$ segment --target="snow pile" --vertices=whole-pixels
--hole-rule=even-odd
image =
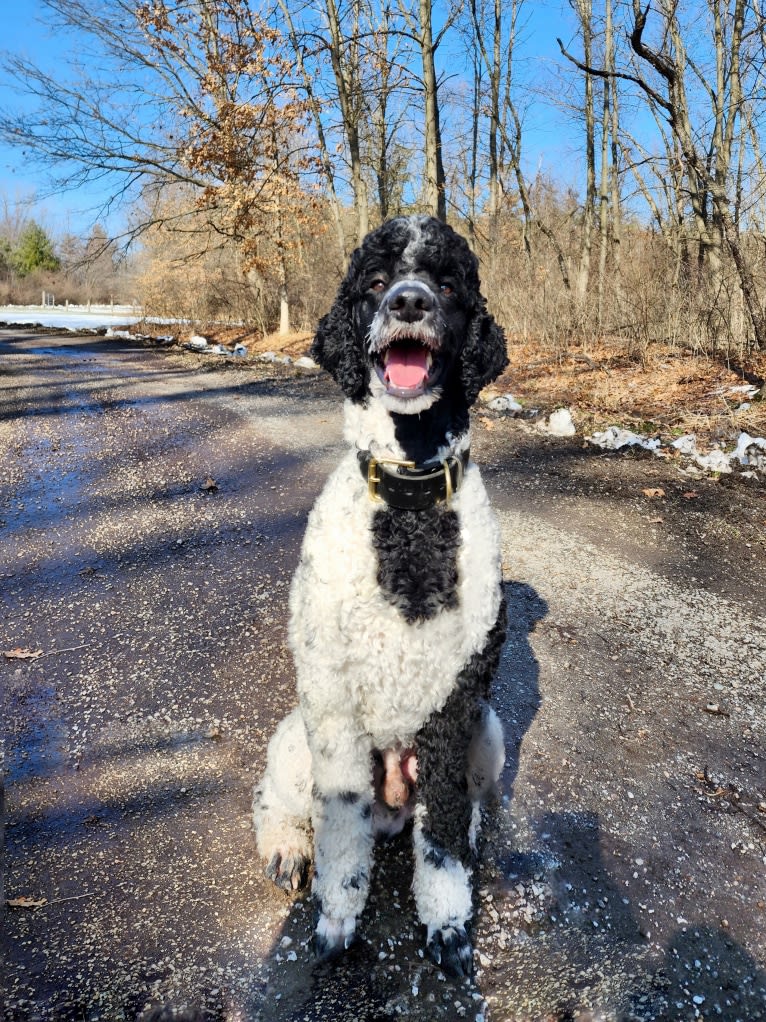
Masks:
[[[758,471],[766,472],[766,438],[753,438],[747,432],[742,432],[739,437],[737,445],[731,455],[732,460],[736,458],[741,465],[749,466]]]
[[[200,353],[228,356],[243,357],[247,355],[247,346],[241,343],[236,344],[233,350],[229,350],[226,346],[220,343],[211,344],[203,335],[194,334],[184,346],[188,350]]]
[[[591,436],[585,438],[587,442],[606,450],[619,450],[623,448],[636,446],[657,453],[662,444],[658,438],[646,438],[630,431],[616,426],[610,426],[604,431],[595,433]]]
[[[315,370],[320,368],[318,364],[309,356],[301,356],[295,360],[295,366],[300,368],[311,369]]]
[[[522,405],[510,394],[497,396],[488,402],[488,408],[493,411],[513,415],[519,415],[522,411]]]
[[[576,433],[576,429],[571,412],[568,408],[559,408],[550,414],[546,422],[539,424],[539,428],[550,435],[560,437],[573,437]]]
[[[737,464],[747,470],[743,475],[752,476],[757,472],[766,472],[766,439],[753,437],[745,432],[740,433],[736,446],[729,453],[717,446],[706,452],[698,450],[695,434],[685,434],[667,445],[672,451],[664,450],[660,438],[647,438],[612,425],[606,430],[585,438],[587,442],[606,450],[619,450],[630,447],[639,447],[650,451],[659,457],[667,457],[673,450],[692,460],[697,467],[708,472],[729,474]]]
[[[693,434],[685,434],[671,443],[671,446],[682,455],[691,456],[696,453],[696,436]]]
[[[285,354],[280,354],[274,351],[267,351],[256,356],[259,361],[263,362],[283,364],[287,365],[292,364],[292,360],[290,356]]]

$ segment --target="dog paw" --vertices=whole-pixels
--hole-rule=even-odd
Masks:
[[[473,955],[471,943],[463,926],[447,926],[432,933],[429,937],[427,944],[427,950],[431,958],[442,970],[447,975],[455,979],[470,978],[473,972]]]
[[[316,957],[322,962],[328,962],[336,959],[353,944],[356,934],[356,920],[352,915],[342,920],[334,920],[320,913],[314,936],[314,946]]]
[[[265,871],[267,877],[273,881],[279,887],[288,892],[297,891],[305,887],[308,877],[309,859],[300,853],[283,853],[277,850],[272,857]]]

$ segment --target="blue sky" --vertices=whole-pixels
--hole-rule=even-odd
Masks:
[[[0,196],[11,203],[23,202],[29,213],[55,234],[86,229],[93,217],[81,213],[93,200],[93,196],[50,196],[29,205],[29,199],[48,190],[45,174],[36,172],[22,152],[0,143]],[[62,55],[62,40],[53,36],[49,28],[37,20],[42,15],[42,6],[38,0],[7,0],[2,15],[2,48],[11,53],[33,58],[46,68]],[[20,100],[0,71],[0,103],[4,107],[17,108]]]
[[[577,133],[567,116],[551,102],[535,94],[539,88],[551,88],[556,65],[562,62],[555,37],[560,34],[567,42],[573,35],[573,22],[567,2],[529,0],[522,15],[526,25],[518,51],[519,72],[526,85],[525,95],[518,97],[527,108],[525,123],[526,169],[529,175],[542,166],[566,184],[578,185],[578,171],[574,157]],[[92,225],[106,196],[95,187],[51,195],[49,180],[20,151],[0,143],[0,200],[25,203],[25,209],[57,237],[66,232],[83,233]],[[30,57],[46,70],[65,60],[78,40],[54,34],[44,20],[45,10],[40,0],[6,0],[2,16],[2,48],[11,53]],[[18,109],[20,100],[0,71],[0,106]],[[112,213],[106,224],[108,230],[118,232],[122,213]]]

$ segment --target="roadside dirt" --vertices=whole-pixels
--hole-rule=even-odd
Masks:
[[[680,461],[594,451],[581,440],[547,438],[532,423],[480,413],[473,443],[503,531],[509,630],[495,697],[507,735],[508,758],[499,798],[488,818],[477,900],[475,980],[455,987],[424,959],[412,903],[407,837],[379,849],[374,889],[358,945],[335,969],[317,969],[310,956],[311,903],[282,896],[262,875],[250,823],[250,793],[274,725],[294,702],[292,670],[285,644],[287,593],[308,509],[341,450],[339,395],[323,377],[269,364],[243,372],[208,360],[95,339],[0,331],[0,569],[5,751],[5,1020],[133,1020],[152,1004],[195,1007],[203,1018],[226,1020],[380,1020],[399,1016],[503,1022],[766,1020],[766,599],[763,570],[766,535],[766,489],[756,479],[689,477]]]

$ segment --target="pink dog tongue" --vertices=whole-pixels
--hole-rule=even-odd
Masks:
[[[428,376],[427,350],[420,345],[406,346],[396,345],[388,350],[385,363],[386,369],[385,378],[396,387],[407,389],[414,389],[421,385]]]

